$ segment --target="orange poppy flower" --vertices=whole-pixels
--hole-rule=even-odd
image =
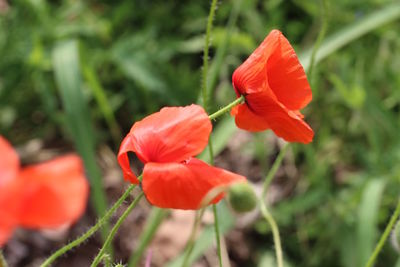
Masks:
[[[82,163],[79,157],[73,154],[65,156],[43,163],[32,165],[24,168],[20,168],[19,159],[15,151],[11,146],[4,138],[0,136],[0,246],[4,244],[12,233],[13,229],[19,226],[35,229],[48,228],[52,228],[75,222],[83,213],[85,209],[89,190],[89,186],[84,174]]]
[[[279,30],[273,30],[243,64],[236,69],[232,76],[233,86],[238,97],[242,95],[245,97],[245,102],[233,108],[231,113],[235,118],[236,125],[240,128],[251,131],[260,131],[271,129],[278,136],[289,142],[295,142],[308,143],[312,141],[314,133],[308,124],[304,122],[303,117],[299,110],[305,107],[312,100],[312,93],[303,68],[300,63],[294,50],[287,39],[283,35]]]
[[[245,177],[222,169],[211,166],[193,157],[201,152],[207,145],[212,126],[207,114],[202,107],[195,105],[183,107],[166,107],[134,124],[129,133],[122,141],[118,155],[118,160],[125,178],[135,184],[141,183],[131,169],[128,157],[128,152],[134,152],[141,161],[145,164],[143,172],[142,187],[149,202],[156,206],[164,208],[189,209],[198,209],[202,200],[210,190],[217,186],[221,186],[240,181],[245,181]],[[212,203],[218,202],[222,197],[222,194],[214,199]]]

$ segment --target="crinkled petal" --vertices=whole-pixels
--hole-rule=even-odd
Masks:
[[[253,112],[264,118],[276,135],[289,142],[293,142],[308,143],[312,141],[314,133],[310,126],[304,122],[298,111],[292,111],[287,109],[283,105],[272,98],[265,92],[249,95],[246,98],[247,103]]]
[[[51,228],[75,222],[84,212],[86,207],[89,191],[89,185],[84,174],[83,164],[80,158],[76,155],[71,154],[43,163],[27,167],[22,170],[18,179],[24,184],[23,191],[23,204],[20,211],[20,225],[29,228]]]
[[[298,110],[304,108],[312,99],[312,92],[310,87],[304,70],[298,59],[298,58],[293,48],[283,34],[276,29],[269,34],[273,34],[278,41],[278,44],[266,62],[268,82],[269,86],[281,103],[290,110]]]
[[[16,152],[11,145],[6,139],[1,136],[0,137],[0,187],[5,183],[10,180],[15,178],[20,167],[19,158]]]
[[[212,129],[212,125],[207,114],[201,106],[194,105],[183,107],[167,107],[158,112],[153,114],[134,124],[130,132],[124,140],[119,151],[118,158],[120,164],[124,172],[124,176],[133,182],[136,182],[136,178],[130,169],[129,162],[127,155],[129,151],[134,152],[143,163],[152,162],[180,162],[192,156],[199,154],[206,146]]]
[[[136,153],[135,143],[132,143],[134,139],[132,137],[129,133],[123,140],[121,143],[120,148],[118,155],[118,161],[121,168],[123,172],[124,179],[134,184],[139,184],[139,181],[137,177],[131,169],[128,154],[128,152],[131,152]]]
[[[232,78],[233,85],[236,92],[237,96],[250,94],[258,92],[269,89],[268,85],[267,74],[267,62],[271,54],[275,51],[279,44],[279,37],[280,31],[274,30],[268,35],[260,45],[234,72]]]
[[[210,190],[216,187],[221,186],[228,185],[232,183],[246,180],[245,177],[219,168],[213,167],[195,158],[192,158],[184,163],[147,163],[144,168],[142,184],[144,192],[149,202],[154,205],[163,208],[186,209],[196,209],[200,208],[201,202]],[[216,204],[224,195],[220,195],[211,202]]]
[[[235,122],[237,126],[238,127],[244,130],[255,132],[262,131],[266,130],[270,128],[268,124],[264,118],[256,114],[249,109],[246,103],[244,103],[239,105],[232,108],[231,114],[236,117],[235,118]]]

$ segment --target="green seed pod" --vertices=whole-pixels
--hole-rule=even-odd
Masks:
[[[234,184],[229,188],[228,197],[229,202],[233,209],[238,212],[247,212],[252,210],[256,207],[257,203],[257,198],[250,184],[246,183],[238,183]]]

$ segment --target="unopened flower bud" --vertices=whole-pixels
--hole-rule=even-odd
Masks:
[[[247,212],[252,210],[256,207],[257,203],[257,198],[250,184],[246,183],[238,183],[234,184],[229,188],[228,197],[229,202],[233,209],[238,212]]]

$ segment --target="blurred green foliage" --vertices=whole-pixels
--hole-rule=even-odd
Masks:
[[[88,116],[95,128],[93,140],[96,144],[107,142],[117,149],[122,133],[126,133],[133,122],[165,105],[183,105],[196,102],[199,96],[203,40],[210,1],[148,1],[144,0],[96,1],[72,1],[16,0],[0,10],[0,132],[17,145],[35,137],[43,139],[50,145],[64,136],[72,141],[74,135],[68,125],[55,75],[52,54],[59,42],[74,40],[78,42],[82,95],[89,106]],[[346,267],[363,266],[392,211],[400,193],[400,23],[398,20],[379,28],[354,41],[322,61],[316,67],[311,81],[314,99],[305,111],[307,120],[317,133],[312,145],[292,145],[295,162],[301,177],[291,195],[278,203],[273,211],[281,230],[286,261],[294,266],[303,267]],[[299,53],[313,45],[321,25],[320,1],[282,0],[260,1],[248,0],[241,3],[234,26],[227,27],[234,1],[224,1],[219,4],[214,23],[211,56],[215,56],[222,47],[227,46],[214,73],[215,78],[214,110],[235,98],[231,83],[231,73],[273,28],[281,29]],[[328,36],[395,1],[375,0],[362,1],[331,0],[328,12],[329,22]],[[255,245],[254,254],[245,264],[251,266],[270,261],[272,239],[266,224],[261,221],[254,225],[254,234],[263,240]],[[265,170],[269,166],[265,159],[275,151],[272,147],[262,145],[266,137],[262,134],[255,137],[257,143],[251,154]],[[398,255],[388,242],[376,266],[399,266]],[[211,60],[211,69],[217,63]]]

